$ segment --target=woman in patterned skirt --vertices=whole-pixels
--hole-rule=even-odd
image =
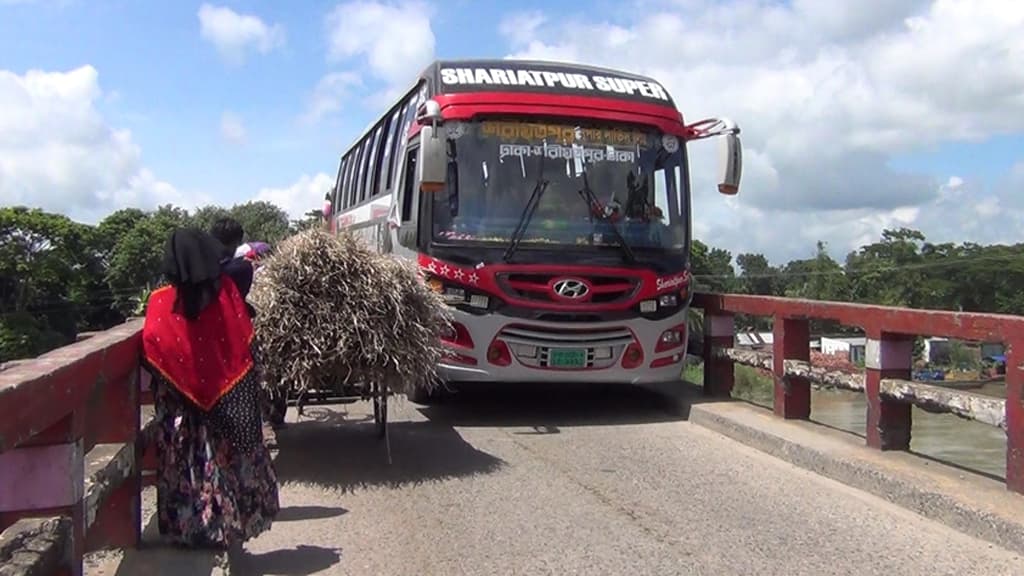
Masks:
[[[263,442],[257,370],[251,348],[254,332],[245,303],[233,281],[221,272],[220,263],[223,247],[212,235],[194,229],[177,229],[169,239],[162,269],[170,284],[151,293],[143,331],[143,359],[153,376],[157,428],[155,439],[158,455],[158,513],[160,533],[185,546],[230,548],[268,530],[279,509],[277,480],[269,452]]]

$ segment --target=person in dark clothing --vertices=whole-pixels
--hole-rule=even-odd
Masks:
[[[209,233],[224,245],[225,251],[220,263],[221,269],[225,275],[232,279],[239,291],[250,319],[255,320],[258,311],[247,300],[254,278],[255,269],[252,262],[243,257],[236,257],[236,253],[244,238],[244,229],[238,221],[227,216],[214,221]],[[275,428],[280,428],[284,423],[284,413],[287,409],[287,398],[261,387],[259,395],[261,412],[265,420],[269,420]],[[260,350],[258,342],[254,341],[253,352],[258,356]]]
[[[142,336],[142,362],[153,377],[156,428],[152,437],[157,449],[157,511],[159,532],[174,542],[188,546],[233,548],[269,529],[280,508],[277,476],[269,451],[263,443],[258,360],[252,350],[254,331],[237,288],[220,269],[222,246],[214,237],[198,229],[177,229],[169,237],[161,271],[169,283],[150,294]]]
[[[242,258],[235,258],[235,252],[244,240],[244,229],[238,221],[228,216],[215,221],[210,230],[211,235],[219,240],[225,246],[225,253],[221,260],[222,271],[229,276],[235,283],[243,299],[247,298],[252,285],[254,270],[250,262]]]

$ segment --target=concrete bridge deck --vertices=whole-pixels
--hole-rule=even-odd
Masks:
[[[424,407],[401,399],[392,406],[391,442],[394,463],[387,465],[383,444],[372,436],[372,418],[367,404],[308,408],[302,419],[290,411],[289,426],[277,433],[277,465],[282,485],[282,512],[271,531],[247,544],[243,553],[229,558],[215,553],[177,550],[156,544],[152,489],[147,489],[143,523],[148,523],[142,549],[92,554],[87,560],[85,573],[92,576],[245,574],[250,575],[487,575],[491,574],[766,575],[1024,575],[1022,555],[912,512],[889,501],[800,468],[695,423],[688,398],[671,393],[625,388],[547,389],[471,391],[438,406]],[[993,481],[998,491],[982,485],[972,506],[1000,508],[1000,495],[1019,508],[1021,499]],[[838,445],[817,445],[805,450],[836,451]]]

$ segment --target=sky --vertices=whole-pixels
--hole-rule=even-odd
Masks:
[[[920,228],[932,242],[1024,242],[1024,3],[1019,0],[597,0],[592,2],[487,0],[226,1],[209,3],[180,0],[0,0],[0,205],[30,205],[93,223],[117,208],[132,206],[231,204],[256,199],[274,201],[295,217],[320,206],[334,179],[340,154],[434,58],[535,58],[594,64],[652,76],[668,89],[687,121],[726,116],[740,124],[744,148],[743,182],[738,197],[722,197],[715,188],[717,142],[710,140],[691,144],[694,236],[737,253],[761,252],[775,263],[812,256],[820,239],[836,258],[879,237],[883,228]]]

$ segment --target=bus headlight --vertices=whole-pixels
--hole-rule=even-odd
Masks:
[[[683,340],[687,330],[686,324],[681,324],[662,332],[656,344],[655,352],[661,352],[674,349],[683,345]]]
[[[677,306],[678,302],[678,297],[674,294],[664,294],[659,297],[658,302],[660,307],[673,307]]]

